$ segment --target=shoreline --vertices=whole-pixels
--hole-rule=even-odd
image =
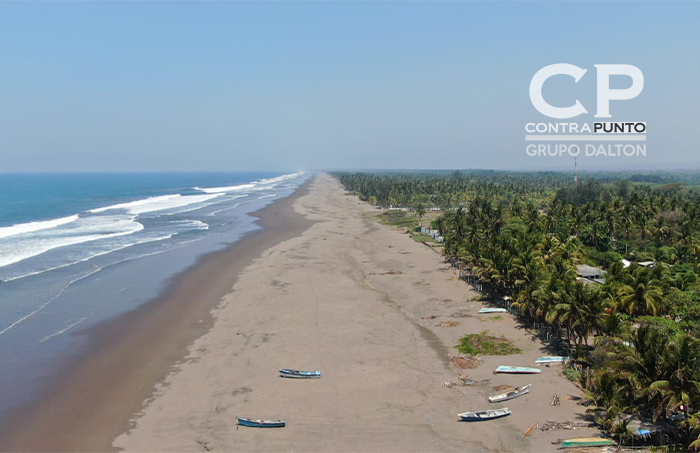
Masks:
[[[90,337],[87,351],[64,366],[64,371],[29,405],[8,412],[4,418],[0,432],[0,451],[117,451],[112,445],[113,439],[130,428],[132,417],[141,411],[145,401],[151,400],[155,387],[187,356],[189,344],[213,327],[213,311],[230,292],[242,270],[267,249],[308,229],[312,223],[292,209],[295,200],[307,193],[313,176],[290,194],[257,211],[247,214],[258,219],[254,222],[263,229],[250,232],[223,250],[204,255],[191,267],[174,277],[158,297],[134,310],[91,328],[72,334]]]

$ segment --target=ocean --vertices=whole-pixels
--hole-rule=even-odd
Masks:
[[[273,173],[148,173],[0,174],[0,390],[0,414],[29,401],[57,372],[62,364],[86,348],[86,336],[79,335],[80,331],[134,309],[158,296],[172,278],[193,264],[204,254],[223,249],[257,227],[247,214],[293,192],[309,175],[300,172],[287,174]]]

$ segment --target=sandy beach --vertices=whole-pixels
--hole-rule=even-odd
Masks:
[[[190,345],[185,359],[179,362],[131,421],[130,429],[115,439],[112,447],[129,451],[370,451],[554,451],[553,440],[596,434],[593,429],[534,431],[525,438],[522,433],[534,423],[582,421],[583,408],[567,397],[580,391],[562,376],[560,366],[545,367],[539,376],[492,375],[493,369],[500,364],[534,366],[534,358],[547,353],[532,332],[522,329],[508,314],[491,320],[476,313],[483,305],[469,285],[459,279],[436,252],[393,229],[376,223],[372,217],[376,209],[348,195],[331,176],[322,173],[312,181],[308,192],[295,198],[291,207],[312,225],[302,233],[271,246],[241,272],[231,290],[213,312],[212,328]],[[453,347],[463,334],[485,331],[510,338],[524,353],[507,357],[484,357],[476,369],[458,369],[450,361],[458,353]],[[507,406],[514,412],[510,417],[482,423],[458,423],[457,412]],[[495,393],[493,386],[533,384],[530,394],[501,404],[489,404],[486,396]],[[287,428],[270,430],[236,428],[236,415],[287,420]],[[321,380],[292,380],[278,377],[277,369],[282,367],[323,371]],[[472,385],[461,385],[459,372],[468,374]],[[560,395],[560,406],[549,406],[554,393]],[[439,327],[443,321],[459,322],[455,327]]]

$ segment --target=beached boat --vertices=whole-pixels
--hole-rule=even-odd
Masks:
[[[591,437],[589,438],[575,438],[562,441],[559,445],[561,448],[580,447],[587,447],[606,446],[610,446],[615,444],[611,439],[607,439],[595,437]]]
[[[555,356],[544,356],[546,357],[541,357],[536,359],[535,363],[537,364],[558,363],[562,363],[569,360],[570,358],[571,357]]]
[[[525,367],[511,366],[498,366],[494,372],[494,374],[498,373],[521,374],[539,374],[542,370],[538,368]]]
[[[282,377],[302,379],[313,379],[321,377],[321,371],[303,371],[287,369],[279,369],[280,376]]]
[[[492,396],[488,398],[491,403],[500,402],[516,398],[525,394],[530,391],[531,384],[529,384],[524,386],[516,388],[508,392],[503,393]]]
[[[504,313],[508,311],[504,308],[481,308],[478,313],[480,314],[499,313]]]
[[[285,420],[271,420],[253,419],[241,417],[237,417],[238,424],[242,426],[252,427],[267,428],[272,428],[285,427],[286,425]]]
[[[462,421],[482,421],[494,419],[510,415],[511,411],[507,408],[503,408],[499,409],[496,409],[462,413],[458,415]]]

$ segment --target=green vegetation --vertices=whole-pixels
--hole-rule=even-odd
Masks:
[[[460,353],[470,355],[505,355],[518,354],[522,352],[520,349],[512,345],[510,341],[503,337],[498,337],[490,335],[486,331],[476,334],[468,334],[461,338],[457,347]]]
[[[410,236],[415,240],[419,242],[436,242],[431,236],[419,233],[415,233]]]
[[[442,215],[430,221],[445,239],[445,260],[460,268],[462,276],[495,301],[509,295],[524,325],[537,328],[553,347],[575,357],[577,366],[566,375],[579,381],[594,409],[600,412],[599,423],[615,436],[625,430],[620,416],[635,414],[673,427],[673,439],[691,448],[700,449],[700,246],[700,175],[688,173],[596,174],[574,185],[569,174],[473,171],[467,172],[370,174],[346,173],[336,175],[347,189],[378,206],[404,207],[415,211],[441,208]],[[482,344],[477,337],[467,336],[459,343],[460,352],[483,354],[490,344]],[[606,270],[602,278],[578,279],[576,266],[585,264]]]
[[[503,319],[501,315],[497,315],[493,317],[482,318],[478,318],[483,322],[492,322],[499,321]]]
[[[579,382],[581,375],[575,368],[567,367],[563,369],[563,375],[569,380],[573,382]]]
[[[413,230],[419,226],[414,216],[409,215],[408,211],[384,211],[378,214],[378,219],[381,224],[405,228],[409,230]]]

